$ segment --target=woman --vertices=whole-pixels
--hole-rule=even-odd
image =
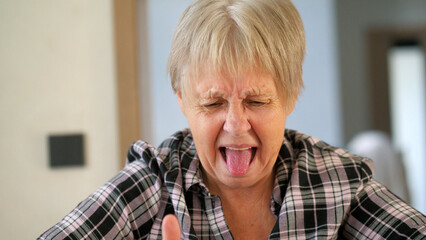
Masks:
[[[156,148],[142,141],[136,142],[129,151],[128,164],[117,176],[83,202],[59,223],[44,234],[41,239],[59,238],[154,239],[173,237],[188,239],[290,239],[339,238],[374,239],[400,237],[405,238],[421,238],[426,236],[426,218],[397,198],[373,179],[371,161],[330,146],[314,138],[285,128],[286,117],[292,112],[302,85],[302,63],[305,51],[304,29],[299,14],[289,0],[198,0],[185,10],[176,29],[169,61],[169,71],[181,110],[187,118],[190,129],[179,131]]]

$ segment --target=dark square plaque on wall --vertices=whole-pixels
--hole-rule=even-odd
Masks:
[[[50,135],[48,139],[49,143],[50,166],[55,168],[59,167],[82,166],[84,165],[84,138],[83,134],[70,134],[68,135]]]

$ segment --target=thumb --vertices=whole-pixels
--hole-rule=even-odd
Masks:
[[[176,216],[172,214],[169,214],[164,217],[162,224],[162,236],[164,240],[180,240],[181,234],[181,232],[178,220]]]

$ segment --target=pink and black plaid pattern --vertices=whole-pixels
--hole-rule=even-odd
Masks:
[[[426,217],[409,206],[372,178],[372,164],[371,160],[354,155],[342,149],[332,147],[319,140],[292,130],[286,130],[282,146],[276,164],[276,180],[271,202],[271,211],[278,217],[269,239],[426,239]],[[232,239],[232,235],[227,226],[219,197],[210,194],[202,180],[199,161],[190,131],[184,130],[175,134],[156,148],[142,141],[135,142],[129,150],[127,166],[116,176],[81,203],[60,222],[44,233],[39,239],[161,239],[161,220],[167,214],[175,214],[180,221],[183,239]]]

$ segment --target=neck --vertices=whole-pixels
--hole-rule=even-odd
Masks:
[[[263,179],[253,186],[242,188],[230,188],[225,186],[221,186],[216,184],[212,185],[206,182],[212,194],[217,195],[221,198],[222,206],[227,224],[235,239],[266,239],[269,235],[276,221],[276,217],[272,213],[270,209],[270,200],[273,190],[275,177],[272,173],[267,179]]]
[[[270,200],[272,193],[274,185],[274,178],[272,177],[264,181],[260,182],[254,186],[249,187],[245,188],[228,188],[224,187],[220,188],[217,194],[221,199],[224,205],[245,207],[246,206],[248,207],[252,205],[257,206],[261,205],[262,207],[265,206],[269,208]]]
[[[219,196],[224,203],[227,202],[232,205],[242,206],[241,205],[265,203],[269,206],[274,186],[275,178],[275,172],[273,169],[270,174],[264,178],[257,181],[254,185],[239,187],[230,187],[212,179],[207,176],[203,177],[205,183],[211,193],[211,194]]]

